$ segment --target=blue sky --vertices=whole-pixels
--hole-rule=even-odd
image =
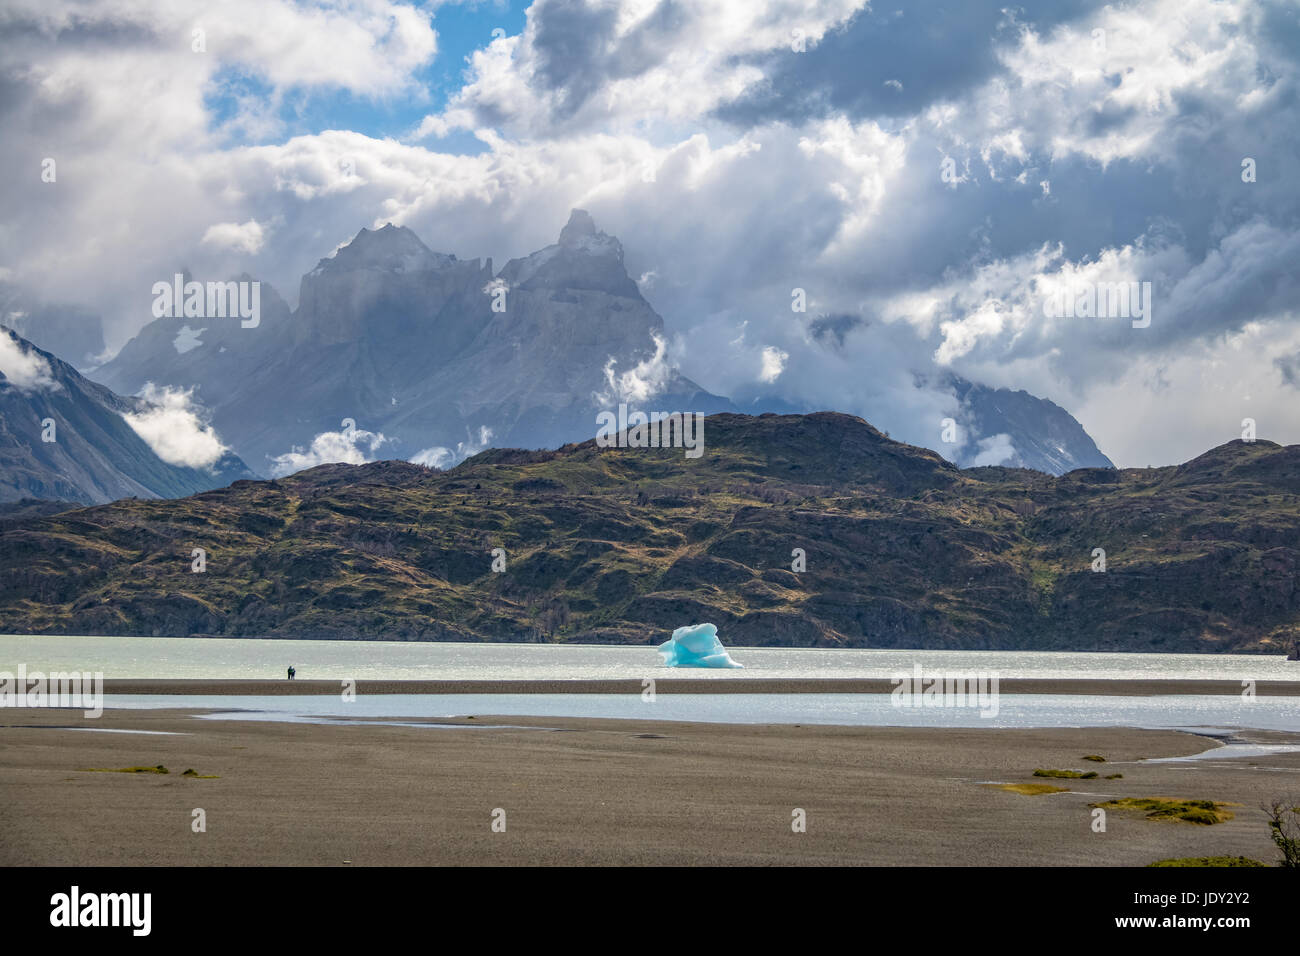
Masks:
[[[437,34],[437,54],[429,63],[410,72],[412,90],[385,96],[357,95],[347,88],[298,87],[287,91],[278,114],[283,126],[253,138],[243,129],[231,130],[227,141],[233,145],[250,145],[281,140],[287,136],[316,134],[328,130],[350,130],[375,138],[402,138],[416,128],[425,115],[446,107],[448,98],[464,84],[469,55],[488,46],[498,29],[509,35],[518,35],[524,28],[527,3],[520,0],[476,2],[439,5],[432,15],[432,25]],[[216,74],[203,99],[214,129],[219,131],[238,110],[240,97],[267,99],[274,93],[272,85],[244,66],[232,66]],[[478,154],[486,147],[475,137],[460,132],[436,141],[439,151]]]

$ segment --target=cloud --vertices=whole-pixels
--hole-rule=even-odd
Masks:
[[[469,457],[478,454],[490,446],[493,436],[493,430],[486,426],[480,426],[477,438],[464,442],[459,442],[454,450],[441,446],[435,446],[422,450],[409,460],[413,463],[440,469],[448,469]]]
[[[0,373],[6,382],[23,391],[54,388],[58,386],[47,361],[34,350],[26,346],[20,338],[6,329],[0,329]]]
[[[148,382],[138,396],[151,406],[137,413],[124,413],[124,419],[161,459],[171,465],[194,468],[212,468],[229,450],[201,416],[202,410],[192,402],[192,390],[157,386]]]
[[[234,0],[206,7],[163,0],[107,0],[89,5],[73,0],[12,0],[0,16],[0,119],[6,131],[0,153],[6,164],[32,173],[2,187],[7,224],[0,228],[0,257],[36,299],[73,302],[105,311],[109,345],[120,345],[153,282],[187,266],[196,276],[222,278],[262,264],[251,234],[235,245],[202,241],[212,223],[265,223],[272,219],[247,203],[260,189],[248,176],[238,139],[248,118],[237,91],[248,81],[257,89],[248,102],[264,112],[272,102],[289,111],[313,95],[345,95],[360,103],[401,95],[417,99],[427,95],[414,76],[434,58],[437,42],[428,11],[393,0],[328,0],[307,5],[281,0]],[[283,135],[279,109],[273,109],[257,135],[269,138]],[[41,180],[44,159],[55,161],[55,181]],[[193,50],[195,29],[203,29],[204,51]]]
[[[1300,389],[1300,351],[1293,354],[1281,356],[1274,359],[1274,364],[1281,374],[1284,383],[1293,388]]]
[[[373,455],[388,439],[382,434],[352,427],[337,431],[321,433],[315,436],[309,448],[293,447],[289,452],[272,458],[271,477],[281,477],[323,464],[336,463],[363,464],[372,460],[366,455]]]
[[[232,223],[220,223],[210,226],[205,232],[201,240],[202,244],[252,255],[260,251],[264,243],[265,237],[263,227],[255,220],[251,219],[242,224]]]
[[[688,123],[733,100],[765,79],[761,67],[743,60],[745,56],[779,50],[792,52],[797,32],[812,51],[825,36],[867,4],[863,0],[717,0],[706,4],[650,3],[634,0],[589,3],[584,0],[536,0],[529,9],[523,34],[499,39],[470,57],[469,80],[441,113],[430,115],[416,135],[444,135],[450,129],[494,128],[513,136],[535,138],[587,132],[600,128],[631,129],[649,120]]]
[[[785,50],[766,51],[742,56],[742,62],[759,67],[765,79],[718,109],[720,117],[746,127],[777,120],[792,123],[839,114],[854,118],[912,117],[938,101],[957,99],[987,82],[999,72],[998,45],[1014,35],[1019,23],[1046,29],[1100,7],[1105,0],[1058,0],[1029,9],[1011,8],[1001,0],[966,0],[958,5],[941,0],[913,0],[907,4],[864,6],[841,28],[828,32],[811,55],[791,55]]]
[[[229,97],[232,68],[254,75],[261,91],[249,105],[287,103],[302,89],[342,88],[362,98],[412,93],[435,44],[427,13],[377,2],[273,8],[275,35],[233,44],[250,28],[211,20],[207,60],[189,52],[189,17],[146,3],[106,2],[82,18],[73,5],[24,0],[0,29],[1,156],[34,177],[0,184],[8,215],[0,230],[0,258],[22,282],[102,308],[116,345],[147,317],[150,285],[185,266],[202,279],[250,272],[292,297],[300,276],[363,225],[406,224],[441,251],[506,260],[548,245],[573,206],[585,208],[625,246],[627,267],[665,320],[664,355],[611,371],[610,394],[635,394],[665,383],[672,364],[711,392],[855,412],[897,436],[932,445],[938,419],[960,411],[952,393],[933,384],[937,366],[988,386],[1024,388],[1070,409],[1118,464],[1162,462],[1192,455],[1222,436],[1221,412],[1201,396],[1216,374],[1246,384],[1278,440],[1300,441],[1300,421],[1272,393],[1294,396],[1281,377],[1292,355],[1300,232],[1300,75],[1294,5],[1263,0],[1146,0],[1111,6],[1078,0],[1027,13],[990,0],[886,6],[854,2],[600,3],[537,0],[523,29],[472,54],[463,87],[408,140],[336,128],[284,138],[272,108],[266,134],[240,143],[211,92]],[[1053,285],[1122,279],[1153,282],[1153,324],[1044,317],[1040,299]],[[275,229],[260,245],[203,240],[216,225]],[[284,35],[339,44],[313,64],[284,49]],[[467,155],[440,150],[419,137],[462,130],[477,138]],[[59,158],[58,183],[38,183],[39,159]],[[764,381],[764,349],[783,355],[779,377]],[[809,316],[790,312],[793,287],[807,290]],[[805,54],[789,50],[794,22],[810,39]],[[955,160],[963,182],[941,181],[942,157]],[[1257,160],[1257,182],[1241,181],[1243,157]]]
[[[770,346],[762,349],[762,365],[759,375],[759,381],[766,383],[775,382],[780,376],[789,357],[788,353],[778,348]]]
[[[1237,331],[1163,353],[1137,354],[1114,374],[1095,381],[1072,410],[1083,426],[1096,431],[1099,424],[1133,418],[1132,427],[1116,430],[1105,453],[1133,468],[1186,461],[1215,446],[1241,437],[1241,419],[1254,418],[1259,438],[1285,443],[1300,443],[1300,417],[1296,413],[1296,392],[1285,384],[1284,372],[1272,358],[1300,354],[1300,329],[1295,322],[1254,322]]]
[[[1018,456],[1010,435],[1004,434],[998,434],[977,440],[977,453],[967,463],[968,467],[992,466],[1001,465],[1014,460]]]
[[[675,372],[674,365],[667,362],[667,340],[659,333],[650,333],[656,347],[653,354],[637,363],[634,367],[619,373],[614,372],[618,361],[613,357],[609,358],[603,370],[607,386],[605,390],[592,396],[597,405],[610,405],[620,403],[639,403],[647,401],[665,390]]]

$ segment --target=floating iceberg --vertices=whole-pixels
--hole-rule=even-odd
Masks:
[[[743,668],[744,665],[734,661],[718,639],[716,626],[710,623],[677,628],[669,640],[658,647],[658,651],[664,658],[664,665],[670,667],[731,668]]]

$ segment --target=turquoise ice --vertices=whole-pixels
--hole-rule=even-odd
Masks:
[[[669,640],[658,647],[658,651],[664,658],[664,665],[670,667],[733,668],[743,668],[743,665],[734,661],[718,639],[716,626],[709,623],[676,628]]]

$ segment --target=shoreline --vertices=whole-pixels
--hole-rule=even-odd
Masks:
[[[567,694],[641,694],[645,687],[642,679],[414,680],[356,680],[354,689],[358,695]],[[716,677],[685,678],[651,676],[657,694],[889,694],[898,686],[887,678],[780,678]],[[1111,696],[1240,696],[1243,688],[1239,680],[1130,680],[1012,678],[998,681],[999,694]],[[333,696],[339,693],[343,680],[231,679],[158,679],[114,678],[104,680],[103,693],[115,695],[148,695]],[[1269,681],[1256,682],[1256,696],[1300,697],[1300,681]]]

